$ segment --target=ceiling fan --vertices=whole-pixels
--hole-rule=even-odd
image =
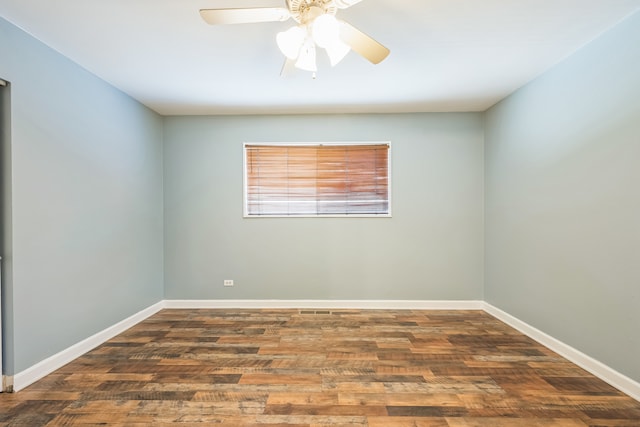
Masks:
[[[315,73],[317,69],[316,60],[316,47],[322,48],[327,52],[331,65],[334,66],[342,60],[351,49],[372,63],[377,64],[384,60],[390,53],[389,49],[346,22],[336,19],[335,15],[338,9],[345,9],[358,3],[363,0],[286,0],[286,8],[272,7],[252,8],[200,9],[201,16],[210,25],[287,21],[292,18],[297,24],[287,30],[277,34],[276,43],[286,58],[283,75],[291,66]]]

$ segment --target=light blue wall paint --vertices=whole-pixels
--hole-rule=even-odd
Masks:
[[[494,107],[486,115],[486,300],[491,303],[640,382],[640,135],[640,14],[639,12],[556,67]]]
[[[162,118],[0,18],[0,76],[12,82],[12,180],[13,250],[12,315],[7,332],[13,344],[6,354],[8,373],[17,373],[162,299]]]
[[[473,300],[482,298],[483,256],[483,139],[482,115],[468,114],[343,115],[310,116],[180,117],[165,118],[165,296],[170,299],[246,298],[251,299],[388,299]],[[259,141],[391,141],[393,218],[273,218],[243,219],[242,214],[243,142]],[[223,279],[235,279],[235,288],[222,288]]]

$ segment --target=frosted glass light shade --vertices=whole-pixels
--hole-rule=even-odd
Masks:
[[[298,59],[295,64],[295,67],[304,70],[313,72],[317,71],[316,58],[316,49],[315,45],[312,40],[307,40],[302,47],[299,54]]]
[[[339,40],[339,26],[335,16],[328,14],[324,14],[314,19],[312,26],[312,36],[315,42],[319,47],[326,48]]]
[[[295,26],[283,32],[279,32],[276,37],[277,44],[282,53],[289,59],[294,60],[299,56],[301,47],[303,46],[305,39],[307,35],[305,30],[299,26]]]
[[[349,46],[339,40],[338,40],[333,43],[325,48],[330,60],[331,66],[337,65],[349,52],[351,50]]]

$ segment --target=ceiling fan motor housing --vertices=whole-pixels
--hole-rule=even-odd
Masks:
[[[328,14],[335,15],[337,11],[338,7],[336,4],[335,0],[288,0],[289,9],[292,17],[296,22],[304,24],[311,21],[321,14]],[[351,2],[355,2],[355,0],[351,0]],[[340,0],[343,2],[346,0]]]

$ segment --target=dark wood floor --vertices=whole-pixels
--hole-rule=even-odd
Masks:
[[[330,426],[531,427],[640,426],[640,403],[627,396],[482,311],[294,310],[164,310],[31,386],[15,394],[0,394],[0,426],[45,426],[80,425],[137,426],[188,425],[283,426]]]

